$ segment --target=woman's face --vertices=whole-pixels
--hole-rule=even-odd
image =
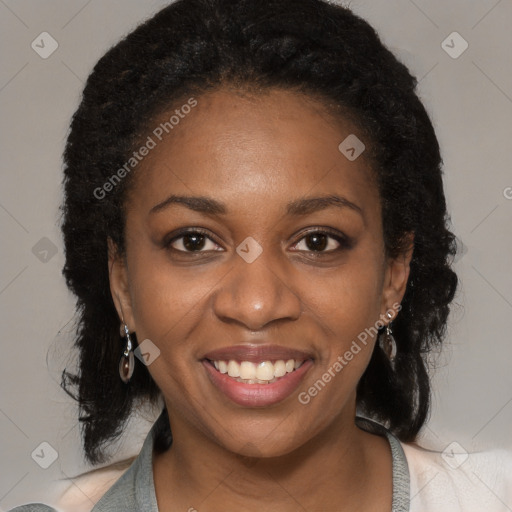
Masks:
[[[166,134],[150,133],[155,145],[137,167],[126,218],[126,261],[111,254],[111,288],[119,313],[138,338],[149,361],[149,371],[163,393],[175,436],[182,426],[234,452],[249,455],[275,456],[288,453],[330,428],[354,420],[356,386],[369,361],[376,339],[373,330],[365,333],[402,299],[406,284],[410,255],[388,261],[384,251],[380,198],[364,153],[350,161],[338,147],[351,133],[363,139],[348,122],[334,122],[313,99],[277,89],[255,97],[221,90],[194,98],[198,103]],[[163,115],[154,126],[169,119],[172,113]]]

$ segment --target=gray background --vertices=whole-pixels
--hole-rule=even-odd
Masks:
[[[73,300],[61,276],[63,254],[58,222],[58,207],[61,197],[61,157],[70,118],[78,104],[85,78],[108,47],[168,2],[161,1],[111,0],[70,1],[0,0],[0,21],[2,38],[0,82],[1,134],[0,215],[1,243],[0,298],[2,334],[0,365],[0,456],[0,510],[28,501],[41,500],[50,495],[51,481],[89,469],[82,461],[74,402],[59,388],[61,370],[74,361],[69,349],[72,339]],[[451,1],[371,0],[350,2],[353,9],[376,28],[383,40],[420,80],[419,90],[436,127],[444,159],[446,195],[454,229],[464,250],[455,265],[462,282],[451,319],[445,350],[435,360],[432,416],[418,443],[441,451],[454,440],[469,452],[503,446],[511,449],[512,389],[510,319],[512,315],[512,273],[510,269],[512,249],[512,156],[511,147],[512,91],[511,48],[512,1],[508,0]],[[133,429],[121,442],[115,460],[136,454],[156,413],[148,411],[132,423]],[[43,31],[49,32],[60,46],[48,59],[42,59],[30,46]],[[44,440],[58,452],[58,459],[45,471],[30,456]],[[467,50],[454,60],[444,50],[441,43],[455,30],[470,44]],[[460,42],[446,42],[458,51]]]

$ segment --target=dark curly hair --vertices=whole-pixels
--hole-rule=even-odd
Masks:
[[[84,451],[89,463],[106,461],[105,446],[120,436],[137,400],[155,405],[162,394],[144,365],[138,363],[131,381],[126,385],[119,379],[118,366],[124,342],[119,333],[119,319],[109,288],[107,238],[111,238],[124,255],[124,206],[136,169],[100,200],[95,193],[131,156],[157,116],[180,104],[186,98],[225,87],[255,92],[278,88],[308,95],[320,101],[334,117],[341,114],[355,123],[364,135],[382,201],[383,234],[387,255],[396,256],[406,248],[407,233],[414,233],[414,247],[409,280],[399,316],[393,322],[398,349],[395,372],[377,343],[369,364],[357,387],[357,406],[362,413],[386,425],[402,442],[413,441],[429,415],[430,388],[426,355],[443,341],[450,304],[457,288],[457,277],[450,267],[456,248],[455,237],[449,230],[443,186],[439,145],[431,121],[415,90],[418,82],[382,43],[372,26],[346,8],[321,0],[177,0],[140,25],[101,57],[87,80],[79,107],[73,117],[64,154],[64,177],[63,230],[66,260],[63,272],[68,286],[76,296],[78,320],[75,344],[80,351],[76,373],[63,370],[62,387],[78,401]],[[155,447],[162,452],[173,442],[167,413],[160,416]]]

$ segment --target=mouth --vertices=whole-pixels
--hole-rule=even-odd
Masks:
[[[312,355],[303,352],[273,345],[260,346],[256,345],[239,345],[239,346],[216,350],[206,355],[201,361],[206,371],[210,381],[218,391],[237,404],[246,407],[265,407],[279,402],[290,396],[298,386],[313,363]]]

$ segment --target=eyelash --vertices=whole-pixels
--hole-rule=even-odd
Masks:
[[[307,252],[318,256],[334,254],[343,250],[351,249],[353,245],[353,241],[351,238],[336,231],[326,228],[315,227],[310,229],[301,236],[293,245],[296,245],[308,236],[315,234],[321,234],[326,235],[338,242],[339,246],[338,248],[326,251],[315,251],[311,250],[307,251],[301,250],[295,252],[303,253]],[[211,252],[202,250],[196,251],[192,251],[177,249],[170,247],[173,243],[187,235],[196,234],[203,235],[215,244],[219,245],[211,236],[208,231],[201,228],[184,228],[176,233],[169,239],[164,241],[163,247],[172,251],[183,254],[199,254],[207,252]]]

